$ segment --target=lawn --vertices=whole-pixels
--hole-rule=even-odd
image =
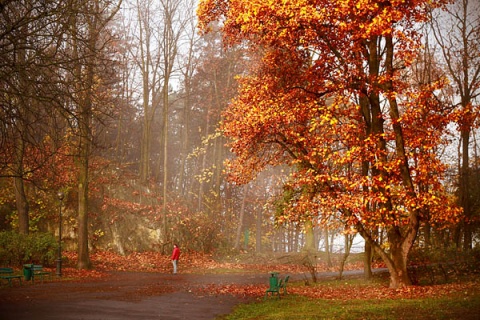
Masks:
[[[254,303],[239,305],[233,313],[220,320],[273,319],[404,319],[450,319],[475,320],[480,319],[480,299],[479,280],[476,276],[460,282],[430,286],[414,286],[401,290],[388,289],[383,279],[370,282],[359,279],[344,281],[326,281],[307,287],[302,284],[293,284],[288,295],[279,298],[257,299]]]
[[[353,298],[349,300],[340,301],[309,298],[293,295],[277,300],[241,305],[231,314],[221,320],[264,319],[303,319],[307,320],[312,319],[462,319],[466,320],[480,319],[480,294],[472,296],[462,296],[435,298],[367,300]]]

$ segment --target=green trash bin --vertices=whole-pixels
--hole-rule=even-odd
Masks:
[[[23,267],[24,280],[25,279],[27,281],[31,280],[33,275],[33,265],[31,264],[25,264]]]
[[[276,293],[280,298],[279,281],[278,276],[278,272],[270,272],[269,283],[270,287],[266,290],[265,296],[265,300],[270,292],[272,296]]]
[[[270,275],[269,281],[270,289],[278,289],[278,272],[270,272],[271,276]]]

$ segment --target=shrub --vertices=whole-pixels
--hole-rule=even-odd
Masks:
[[[54,261],[56,252],[58,245],[53,235],[48,233],[35,233],[27,235],[21,234],[11,231],[4,232],[0,232],[0,262],[7,265],[20,265],[31,262],[49,265]]]
[[[468,269],[475,268],[480,260],[480,249],[476,248],[472,250],[467,251],[463,251],[458,249],[454,247],[448,248],[415,248],[411,251],[410,256],[410,264],[415,265],[427,265],[444,263],[445,264],[454,264],[462,267]]]

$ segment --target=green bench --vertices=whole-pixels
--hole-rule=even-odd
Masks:
[[[22,282],[22,275],[15,275],[13,269],[11,268],[0,268],[0,279],[7,280],[10,287],[11,285],[12,287],[12,279],[18,279],[21,286]]]
[[[42,265],[37,265],[33,264],[32,267],[32,282],[34,282],[34,281],[37,276],[41,278],[41,279],[43,283],[44,277],[44,276],[48,276],[50,279],[50,280],[52,279],[52,275],[51,272],[44,271]]]
[[[287,285],[290,277],[288,274],[283,281],[283,279],[280,280],[279,285],[279,290],[281,290],[283,289],[284,296],[285,295],[287,294]]]

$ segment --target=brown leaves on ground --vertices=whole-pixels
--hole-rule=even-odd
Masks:
[[[316,285],[308,286],[293,283],[288,286],[288,293],[316,299],[342,300],[361,299],[367,300],[374,299],[407,299],[461,295],[467,297],[479,293],[480,284],[479,277],[472,276],[471,280],[467,282],[424,286],[411,286],[399,289],[389,289],[386,283],[374,283],[344,280],[323,282],[321,280]],[[86,281],[107,279],[110,271],[125,271],[170,273],[172,269],[170,256],[155,252],[132,253],[125,256],[103,251],[92,253],[90,257],[95,269],[91,270],[78,270],[73,267],[77,257],[75,253],[68,252],[64,254],[68,258],[68,262],[63,269],[64,274],[79,281]],[[211,255],[195,253],[183,253],[180,260],[181,273],[222,273],[236,272],[240,273],[254,272],[267,274],[271,271],[277,271],[283,274],[309,274],[304,266],[287,264],[251,264],[220,262],[215,261]],[[195,288],[194,293],[201,295],[233,295],[244,298],[259,298],[264,296],[268,285],[267,279],[264,284],[257,285],[253,284],[209,284]],[[325,265],[319,264],[316,272],[335,271]],[[352,264],[345,270],[361,270],[363,266],[356,264]]]
[[[133,252],[124,256],[108,251],[97,251],[90,254],[90,259],[96,271],[92,271],[92,277],[100,277],[104,271],[126,271],[149,272],[172,272],[172,264],[169,255],[162,254],[158,252]],[[224,272],[229,270],[237,272],[267,272],[276,271],[282,273],[303,273],[308,272],[304,266],[297,264],[264,263],[260,264],[235,262],[219,262],[214,259],[212,255],[208,254],[186,252],[181,254],[179,264],[182,269],[182,273],[215,272],[220,269]],[[77,258],[76,252],[63,252],[67,260],[66,266],[69,272],[74,269]],[[317,264],[317,272],[338,271],[333,268],[330,268],[324,263]],[[344,270],[354,270],[363,268],[362,263],[348,264]],[[88,276],[88,271],[77,273],[81,277]]]
[[[386,286],[376,284],[357,286],[346,283],[332,286],[323,284],[320,282],[314,286],[300,286],[296,285],[288,287],[288,294],[299,295],[314,299],[337,300],[347,301],[354,299],[363,300],[396,299],[412,299],[458,295],[463,296],[466,298],[479,293],[479,283],[478,278],[468,282],[427,286],[411,286],[400,289],[391,289]],[[268,285],[243,285],[231,284],[218,286],[212,284],[196,290],[198,294],[207,294],[214,295],[229,294],[241,297],[247,297],[260,298],[264,296]]]
[[[264,296],[265,292],[268,287],[267,283],[264,285],[260,285],[230,284],[222,285],[210,284],[196,289],[194,293],[201,295],[222,295],[227,294],[236,296],[244,298],[256,298]]]
[[[437,297],[455,295],[463,295],[466,297],[474,294],[478,294],[479,288],[479,283],[478,278],[464,283],[457,283],[423,286],[410,286],[399,289],[391,289],[384,285],[378,284],[353,285],[346,282],[342,284],[332,286],[319,284],[311,287],[295,287],[289,288],[289,293],[301,295],[317,299],[340,300],[363,299],[361,300],[384,299],[412,299],[432,297]]]

